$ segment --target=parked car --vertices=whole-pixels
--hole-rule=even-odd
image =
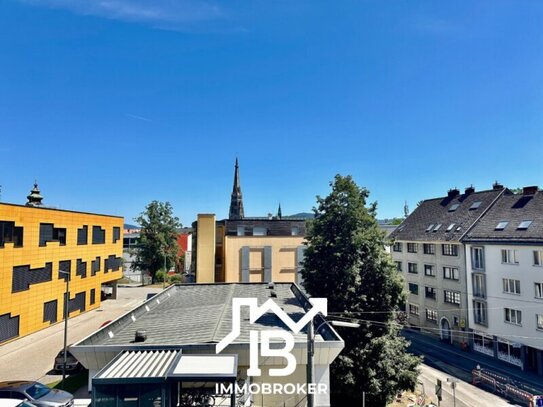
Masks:
[[[35,405],[30,403],[30,402],[24,400],[14,399],[1,399],[0,397],[0,407],[35,407]]]
[[[71,372],[78,371],[82,369],[81,363],[71,354],[69,350],[67,351],[66,366],[66,371]],[[61,372],[63,367],[64,359],[64,351],[62,350],[56,355],[54,363],[53,370],[57,372]]]
[[[7,381],[5,382],[0,382],[0,399],[19,399],[21,402],[26,401],[38,407],[72,407],[74,404],[74,398],[72,394],[61,390],[52,389],[38,382],[32,381]]]

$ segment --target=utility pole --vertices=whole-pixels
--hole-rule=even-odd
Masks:
[[[65,389],[66,367],[67,359],[67,339],[68,329],[69,307],[70,295],[69,288],[70,276],[71,278],[70,272],[59,270],[59,273],[66,275],[66,289],[64,307],[64,337],[63,356],[62,379],[62,389]]]
[[[457,383],[459,382],[458,379],[452,378],[447,378],[447,382],[449,382],[451,383],[451,387],[453,391],[453,407],[456,407],[456,402],[455,391]]]
[[[307,342],[307,377],[306,379],[308,387],[312,383],[314,383],[314,373],[313,369],[314,361],[314,328],[313,319],[311,319],[308,325]],[[307,407],[314,407],[314,395],[308,391],[307,398]]]

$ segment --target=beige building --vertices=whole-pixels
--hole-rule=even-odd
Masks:
[[[244,216],[243,202],[239,178],[239,167],[236,159],[234,183],[228,219],[216,221],[214,214],[199,214],[197,220],[193,225],[194,231],[193,240],[196,282],[201,283],[228,282],[301,282],[299,274],[304,251],[305,219],[299,218],[283,218],[280,206],[276,216],[248,218]]]

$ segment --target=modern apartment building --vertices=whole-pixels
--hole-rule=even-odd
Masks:
[[[282,218],[280,205],[276,216],[260,217],[245,217],[240,182],[238,161],[236,160],[234,180],[228,219],[217,221],[214,214],[199,214],[198,219],[193,225],[193,257],[195,261],[196,283],[230,282],[289,282],[300,283],[300,271],[304,253],[305,219]]]
[[[122,238],[123,218],[119,217],[54,209],[43,206],[39,188],[35,185],[25,205],[0,203],[0,344],[34,332],[63,320],[66,303],[70,317],[100,306],[102,284],[115,285],[115,281],[122,277]],[[70,283],[69,301],[65,297],[67,273],[69,273]]]
[[[506,191],[500,184],[495,184],[492,190],[478,192],[472,187],[466,188],[462,195],[458,189],[451,189],[446,196],[423,201],[390,236],[394,241],[391,252],[393,259],[396,263],[398,271],[404,275],[408,296],[406,307],[408,322],[411,326],[451,343],[468,344],[469,336],[467,331],[468,313],[468,305],[465,252],[461,240],[464,235],[475,223],[496,201]]]
[[[468,260],[468,305],[471,310],[468,316],[473,350],[492,356],[523,369],[534,371],[543,376],[543,192],[534,187],[526,187],[521,194],[504,194],[463,238]]]

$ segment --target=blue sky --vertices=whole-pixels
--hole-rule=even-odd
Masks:
[[[129,223],[151,199],[170,200],[183,224],[190,225],[198,212],[212,212],[221,217],[227,216],[235,156],[239,157],[246,215],[259,216],[276,210],[279,201],[285,214],[311,210],[316,196],[329,193],[328,183],[336,173],[351,174],[378,201],[380,217],[400,216],[405,199],[412,209],[420,199],[444,195],[450,187],[488,189],[495,179],[508,186],[543,185],[543,2],[537,1],[310,1],[88,0],[5,0],[0,3],[0,175],[3,201],[22,203],[37,177],[47,204],[62,208],[124,215]]]

